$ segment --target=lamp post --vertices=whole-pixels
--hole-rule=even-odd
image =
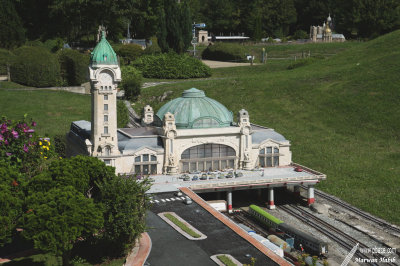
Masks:
[[[191,43],[193,46],[193,56],[196,56],[196,46],[198,43],[196,36],[196,28],[205,28],[206,26],[206,24],[204,23],[193,23],[192,28],[192,35],[193,35]]]

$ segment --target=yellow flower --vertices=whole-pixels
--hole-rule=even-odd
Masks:
[[[43,153],[44,152],[40,152],[41,156]]]
[[[59,159],[62,159],[62,157],[59,157]]]
[[[40,147],[42,144],[42,142],[40,140],[39,143]]]
[[[42,146],[43,149],[46,149],[48,147],[46,146]]]
[[[46,149],[49,150],[49,148],[50,147],[46,146]]]
[[[45,157],[44,155],[44,159],[47,159],[46,155]]]

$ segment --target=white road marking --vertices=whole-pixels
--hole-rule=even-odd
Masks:
[[[164,199],[168,202],[171,200],[169,199]]]
[[[159,203],[159,201],[157,200],[154,201],[157,203]]]
[[[160,200],[163,202],[165,202],[165,200],[163,199]]]

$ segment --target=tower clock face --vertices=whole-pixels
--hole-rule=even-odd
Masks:
[[[110,84],[111,86],[112,82],[112,78],[110,74],[106,73],[105,74],[104,72],[100,74],[99,77],[99,81],[103,84]]]

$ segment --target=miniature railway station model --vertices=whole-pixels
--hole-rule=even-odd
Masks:
[[[117,128],[117,116],[116,97],[118,84],[121,80],[121,73],[117,56],[104,35],[92,53],[89,69],[91,83],[92,105],[92,121],[73,121],[68,136],[67,154],[70,156],[83,154],[97,157],[107,165],[114,166],[118,174],[130,174],[151,175],[154,180],[150,193],[177,191],[179,187],[188,187],[197,192],[210,192],[225,191],[228,204],[228,211],[232,211],[232,191],[268,188],[268,207],[274,209],[274,187],[294,187],[294,191],[299,191],[299,185],[306,185],[308,189],[308,204],[314,203],[314,185],[325,179],[326,175],[292,162],[291,146],[290,141],[272,129],[250,123],[250,114],[244,109],[238,111],[236,121],[232,112],[216,100],[207,97],[204,91],[193,88],[183,91],[182,96],[166,103],[155,114],[151,106],[144,106],[141,128]],[[187,172],[190,182],[178,178]],[[199,179],[194,178],[195,171]]]
[[[295,193],[299,193],[301,184],[307,187],[307,204],[314,204],[314,186],[321,181],[326,179],[326,175],[292,162],[291,142],[273,129],[251,123],[250,114],[244,109],[239,110],[235,120],[233,113],[219,102],[206,96],[204,91],[194,88],[183,91],[182,96],[171,100],[165,104],[155,113],[152,107],[148,105],[144,107],[140,128],[117,128],[117,88],[121,78],[121,72],[117,56],[104,34],[92,53],[89,67],[92,101],[92,121],[73,121],[67,136],[67,156],[82,154],[96,157],[107,165],[115,167],[117,173],[142,176],[151,176],[153,183],[148,193],[177,192],[181,187],[186,187],[197,193],[211,192],[226,193],[227,211],[231,214],[233,201],[232,192],[239,190],[253,190],[261,195],[261,189],[268,189],[268,197],[265,201],[269,209],[275,209],[274,189],[279,187],[292,188]],[[328,248],[314,241],[315,247],[302,242],[305,247],[312,248],[320,253],[326,253]],[[263,244],[270,245],[264,239],[260,239]],[[307,238],[292,230],[299,237]],[[277,254],[281,254],[280,250],[276,250]],[[279,223],[278,228],[285,224]]]

